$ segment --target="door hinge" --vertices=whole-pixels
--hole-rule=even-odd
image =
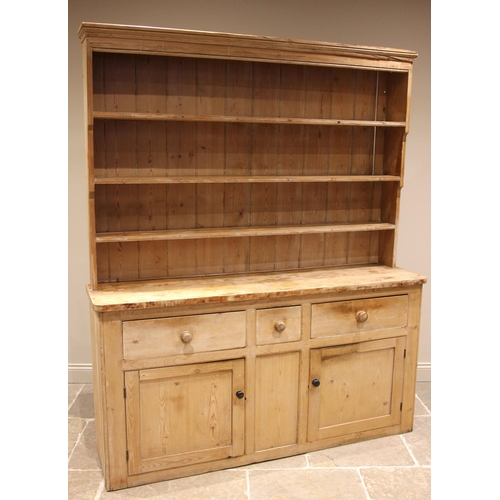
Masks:
[[[123,390],[123,397],[126,398],[126,387],[124,387]]]
[[[406,358],[406,352],[407,352],[405,348],[404,350],[404,358]]]
[[[129,458],[129,452],[130,451],[126,450],[126,459],[128,462]]]
[[[400,410],[401,412],[403,408],[403,404],[401,401],[400,406]]]

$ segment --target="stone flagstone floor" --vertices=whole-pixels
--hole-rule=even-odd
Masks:
[[[419,382],[417,386],[414,432],[325,450],[273,461],[112,492],[105,491],[96,445],[92,384],[68,384],[68,500],[128,500],[139,499],[162,500],[336,500],[427,500],[431,498],[431,383]]]

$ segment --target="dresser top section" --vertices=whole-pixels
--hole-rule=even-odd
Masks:
[[[88,292],[94,310],[98,312],[106,312],[219,303],[221,304],[242,301],[305,296],[315,294],[340,293],[405,287],[419,285],[426,283],[426,277],[402,269],[376,265],[371,266],[303,271],[254,274],[250,275],[164,280],[128,283],[112,283],[100,285],[98,290],[93,290],[89,285]]]
[[[86,42],[96,51],[110,51],[167,55],[192,55],[227,59],[260,60],[275,62],[368,67],[401,70],[409,69],[417,55],[415,51],[382,47],[376,47],[263,36],[204,31],[184,30],[165,28],[83,22],[79,28],[78,35],[81,41]]]

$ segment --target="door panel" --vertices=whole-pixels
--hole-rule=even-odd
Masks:
[[[244,398],[237,398],[236,393],[244,390],[244,360],[229,361],[129,372],[125,373],[126,389],[127,432],[129,452],[129,473],[134,474],[210,461],[240,455],[244,452]]]
[[[300,358],[300,352],[292,352],[258,357],[256,361],[255,392],[255,450],[258,451],[296,444],[298,437],[299,372]]]
[[[401,408],[403,379],[402,378],[404,357],[405,337],[353,344],[344,346],[312,350],[309,395],[309,416],[308,439],[312,441],[399,424],[401,417]]]

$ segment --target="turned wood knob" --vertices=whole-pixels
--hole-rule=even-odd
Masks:
[[[276,321],[274,325],[275,330],[280,333],[284,331],[286,327],[286,325],[283,321],[279,320],[281,321]]]
[[[365,322],[368,318],[368,313],[365,311],[358,311],[356,314],[356,320],[359,322]]]
[[[182,342],[186,343],[186,344],[191,342],[192,340],[192,335],[189,331],[185,331],[181,334],[181,338]]]

